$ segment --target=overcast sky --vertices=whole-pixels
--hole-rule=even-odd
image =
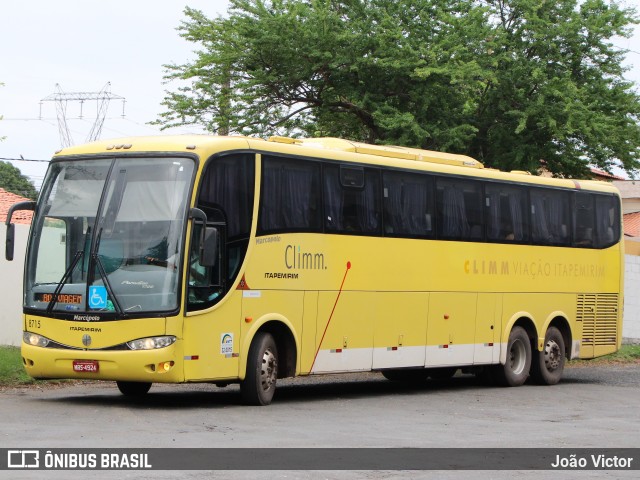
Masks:
[[[195,57],[192,53],[196,46],[180,38],[176,29],[184,18],[185,5],[201,10],[211,18],[227,12],[228,0],[5,0],[0,7],[0,82],[5,84],[0,90],[0,137],[7,137],[0,144],[0,158],[49,159],[61,145],[54,101],[40,104],[40,100],[53,93],[58,83],[64,92],[98,92],[110,81],[112,93],[126,98],[125,117],[121,118],[123,102],[112,100],[102,132],[102,138],[157,134],[160,129],[148,125],[162,110],[160,103],[168,86],[163,85],[163,64],[184,62]],[[79,121],[80,107],[79,102],[69,102],[66,110],[74,143],[84,143],[96,118],[96,101],[92,101],[83,107],[85,118]],[[47,163],[11,162],[38,185],[44,175]]]
[[[0,137],[7,137],[0,144],[0,159],[24,159],[48,160],[61,145],[54,102],[39,102],[55,91],[56,83],[65,92],[98,92],[110,81],[112,94],[126,97],[125,118],[121,118],[123,102],[112,100],[102,132],[102,138],[155,134],[159,133],[159,129],[148,125],[162,110],[160,105],[166,89],[173,88],[162,84],[163,64],[184,62],[195,57],[192,52],[197,47],[179,37],[176,29],[184,17],[183,12],[185,5],[201,10],[209,17],[226,14],[228,0],[4,0],[0,9],[0,82],[5,84],[0,90]],[[96,112],[96,101],[83,106],[84,119],[79,119],[80,103],[70,101],[67,108],[68,121],[74,143],[84,143],[92,127]],[[640,84],[640,28],[631,41],[620,39],[619,45],[632,51],[628,56],[628,63],[634,67],[627,77]],[[11,162],[39,186],[46,169],[46,163],[16,161]],[[200,132],[196,129],[179,129],[179,133]]]

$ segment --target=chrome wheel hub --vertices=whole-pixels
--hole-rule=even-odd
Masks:
[[[521,341],[519,339],[513,343],[509,352],[509,363],[511,370],[514,374],[518,375],[522,373],[525,367],[526,361],[526,351],[525,347]]]
[[[546,343],[544,351],[544,359],[547,370],[552,371],[558,368],[560,364],[562,356],[559,345],[555,341],[551,340]]]
[[[263,390],[267,391],[276,383],[277,375],[277,361],[275,356],[271,350],[269,349],[264,351],[262,362],[260,379]]]

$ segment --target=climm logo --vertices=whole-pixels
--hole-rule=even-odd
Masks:
[[[324,254],[315,252],[306,252],[302,251],[301,246],[287,245],[285,248],[285,256],[284,254],[285,265],[287,269],[300,270],[322,270],[326,269]]]

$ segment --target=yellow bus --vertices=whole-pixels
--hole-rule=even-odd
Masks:
[[[249,404],[270,404],[279,378],[325,373],[379,371],[391,380],[414,381],[452,376],[459,369],[499,384],[516,387],[528,380],[549,385],[560,381],[566,359],[597,357],[618,350],[622,334],[623,250],[620,200],[616,188],[602,182],[555,179],[489,169],[470,157],[401,147],[369,145],[335,138],[294,139],[199,136],[167,136],[92,143],[63,149],[52,159],[37,203],[15,204],[7,218],[7,258],[12,258],[13,232],[10,215],[17,209],[35,209],[26,257],[22,356],[26,370],[33,378],[80,378],[115,381],[124,395],[144,395],[153,383],[211,382],[220,385],[239,382],[242,398]]]

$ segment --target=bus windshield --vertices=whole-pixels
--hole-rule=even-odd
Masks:
[[[25,307],[30,309],[74,313],[113,313],[120,317],[139,313],[175,311],[178,307],[178,291],[189,193],[194,169],[194,161],[186,158],[128,158],[57,161],[51,165],[44,182],[27,255]]]

